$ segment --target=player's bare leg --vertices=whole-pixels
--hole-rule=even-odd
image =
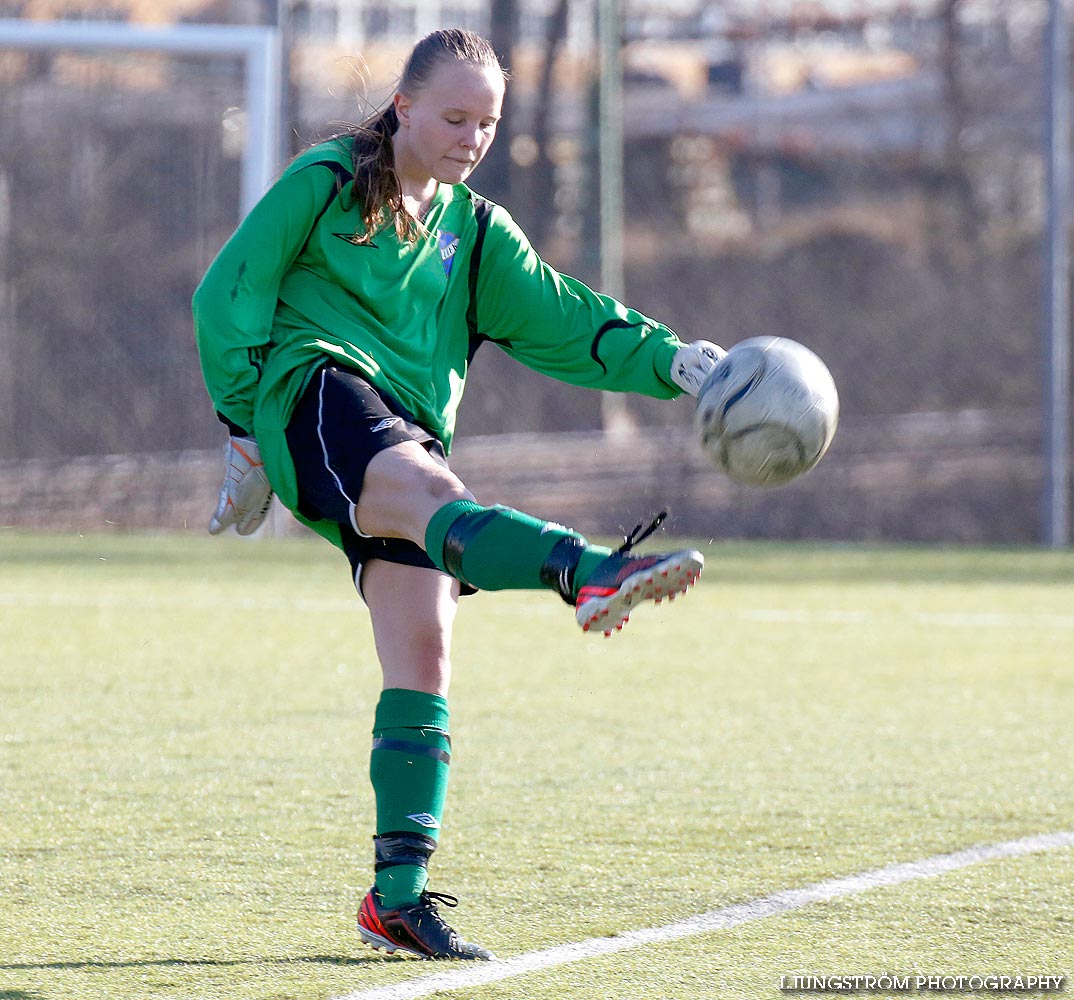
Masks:
[[[373,559],[362,568],[361,588],[371,613],[376,647],[385,682],[375,715],[370,773],[376,796],[375,881],[363,900],[356,919],[362,942],[388,951],[435,959],[489,959],[489,951],[464,941],[440,916],[438,905],[457,905],[455,897],[427,891],[427,865],[438,844],[448,782],[451,744],[447,695],[451,677],[450,644],[461,584],[439,571]]]
[[[477,503],[461,481],[412,442],[381,451],[369,464],[356,514],[357,527],[368,534],[409,538],[424,548],[434,563],[453,577],[479,589],[552,589],[576,610],[576,619],[585,632],[596,629],[609,636],[623,627],[637,604],[672,598],[685,591],[698,579],[704,559],[695,549],[654,555],[637,555],[630,550],[660,524],[663,514],[643,533],[639,527],[618,551],[594,545],[566,527],[505,507],[484,507]]]

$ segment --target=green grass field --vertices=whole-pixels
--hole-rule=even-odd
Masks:
[[[1025,836],[1074,830],[1074,553],[727,544],[708,546],[704,581],[684,602],[639,610],[622,636],[584,638],[559,600],[548,594],[486,594],[463,602],[454,652],[452,792],[431,886],[462,897],[451,922],[505,959],[561,944],[661,925],[812,882]],[[372,800],[366,777],[371,716],[380,685],[366,614],[350,588],[344,561],[321,541],[11,535],[0,535],[0,1000],[149,997],[324,1000],[445,970],[361,948],[352,914],[370,881]],[[778,997],[781,974],[1074,974],[1074,849],[1062,848],[871,891],[647,949],[633,950],[439,995],[457,1000],[669,1000]]]

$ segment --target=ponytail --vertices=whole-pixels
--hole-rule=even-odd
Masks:
[[[393,104],[354,127],[351,133],[354,140],[352,157],[353,171],[353,193],[360,207],[364,232],[356,235],[358,242],[370,242],[377,230],[392,222],[400,240],[414,242],[421,233],[420,222],[405,209],[400,182],[395,169],[392,138],[400,125]]]

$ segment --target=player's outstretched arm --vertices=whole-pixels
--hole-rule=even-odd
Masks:
[[[240,535],[251,535],[263,522],[271,503],[273,493],[265,472],[258,445],[254,437],[239,437],[231,436],[225,448],[225,476],[219,495],[217,508],[209,524],[209,533],[217,535],[233,524]]]
[[[514,220],[497,205],[489,218],[476,287],[476,318],[479,331],[520,362],[548,376],[578,386],[608,391],[634,392],[669,400],[684,391],[696,396],[708,371],[723,353],[717,346],[701,342],[687,346],[666,326],[567,275],[563,275],[542,261]]]

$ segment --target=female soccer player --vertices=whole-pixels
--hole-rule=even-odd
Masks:
[[[230,430],[225,481],[209,531],[255,531],[274,491],[295,516],[344,550],[370,614],[384,687],[375,713],[370,771],[376,799],[375,880],[357,915],[361,939],[372,946],[433,958],[488,959],[487,950],[461,940],[438,913],[437,903],[456,904],[454,897],[427,892],[427,864],[438,842],[450,761],[448,696],[452,626],[460,591],[551,588],[570,604],[583,631],[621,629],[635,603],[683,592],[701,572],[702,556],[695,551],[639,556],[630,551],[634,536],[616,551],[590,544],[576,532],[505,507],[479,505],[446,461],[469,361],[478,344],[487,339],[535,370],[576,385],[669,398],[697,390],[721,351],[705,341],[685,346],[669,329],[543,264],[507,212],[476,195],[463,183],[493,143],[507,78],[487,40],[455,29],[434,32],[415,45],[391,104],[345,135],[315,146],[295,158],[222,249],[193,296],[194,325],[206,384],[218,414]]]

